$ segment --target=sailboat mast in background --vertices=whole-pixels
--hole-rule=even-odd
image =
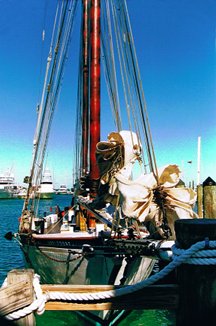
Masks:
[[[199,135],[198,140],[198,144],[197,159],[197,186],[200,185],[200,171],[201,155],[201,138]]]

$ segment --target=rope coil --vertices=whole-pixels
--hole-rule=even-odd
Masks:
[[[7,315],[6,318],[10,320],[17,319],[25,316],[35,311],[39,314],[43,313],[45,309],[45,303],[51,300],[82,302],[95,301],[99,301],[130,294],[131,293],[135,292],[155,283],[167,275],[177,267],[184,263],[195,263],[194,260],[195,259],[199,261],[199,265],[209,265],[216,264],[216,258],[211,258],[216,256],[216,250],[211,250],[208,248],[216,249],[216,241],[210,241],[206,250],[206,241],[201,241],[192,245],[188,250],[182,250],[172,245],[173,259],[164,269],[157,273],[151,276],[147,279],[136,284],[127,286],[123,288],[108,291],[104,291],[95,293],[77,293],[55,292],[48,292],[44,294],[42,292],[39,281],[40,281],[40,276],[35,273],[33,284],[35,290],[36,300],[30,305],[13,313]]]

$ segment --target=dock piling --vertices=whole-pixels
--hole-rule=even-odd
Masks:
[[[199,326],[208,325],[212,325],[212,321],[216,319],[216,297],[215,293],[216,275],[216,265],[204,265],[192,264],[181,264],[177,269],[177,278],[179,286],[179,305],[176,311],[176,326],[189,326],[194,325]],[[191,245],[200,241],[206,241],[207,248],[210,240],[216,240],[216,220],[212,219],[182,219],[175,222],[176,239],[179,248],[186,249],[190,248]]]
[[[17,269],[9,272],[7,276],[7,286],[0,289],[0,309],[2,317],[15,311],[25,307],[33,302],[34,298],[33,279],[34,275],[34,271],[31,269],[23,269],[17,270]],[[22,326],[36,326],[35,319],[33,312],[31,314],[12,322],[15,324]]]
[[[204,216],[205,218],[209,218],[216,219],[216,184],[214,180],[209,177],[203,182],[203,204]]]

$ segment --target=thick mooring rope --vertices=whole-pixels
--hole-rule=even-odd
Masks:
[[[194,259],[196,259],[196,264],[203,265],[216,265],[216,250],[209,250],[216,248],[216,241],[201,241],[192,245],[188,250],[182,250],[178,249],[175,245],[172,247],[173,253],[173,260],[162,270],[156,274],[153,275],[147,279],[136,284],[127,286],[123,288],[113,290],[94,293],[77,293],[55,292],[48,292],[43,295],[39,281],[40,280],[40,276],[36,274],[35,275],[33,283],[35,291],[36,296],[36,300],[32,304],[25,308],[17,311],[13,313],[7,315],[6,318],[10,320],[17,319],[25,316],[35,311],[39,314],[43,313],[45,309],[45,303],[50,300],[61,301],[86,302],[95,300],[98,301],[109,299],[120,296],[129,294],[142,289],[157,282],[183,263],[189,263],[195,264]]]

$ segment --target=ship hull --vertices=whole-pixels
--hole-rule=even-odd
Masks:
[[[113,248],[104,247],[99,243],[97,238],[86,240],[81,239],[77,240],[73,242],[67,239],[63,240],[59,239],[55,241],[51,240],[45,241],[35,241],[31,243],[24,242],[22,248],[26,260],[27,266],[34,269],[35,273],[39,274],[41,278],[41,283],[48,284],[94,285],[120,285],[135,284],[147,278],[152,271],[155,261],[154,259],[148,257],[124,255],[118,252],[113,252]],[[94,311],[82,312],[82,315],[88,319],[103,325],[108,325],[129,312],[119,311]],[[53,241],[53,245],[50,246],[51,241]]]
[[[0,199],[11,199],[13,196],[12,192],[8,190],[4,189],[0,189]]]
[[[50,192],[40,192],[42,193],[38,193],[37,196],[38,197],[41,199],[53,199],[54,195],[53,191],[52,193]]]

